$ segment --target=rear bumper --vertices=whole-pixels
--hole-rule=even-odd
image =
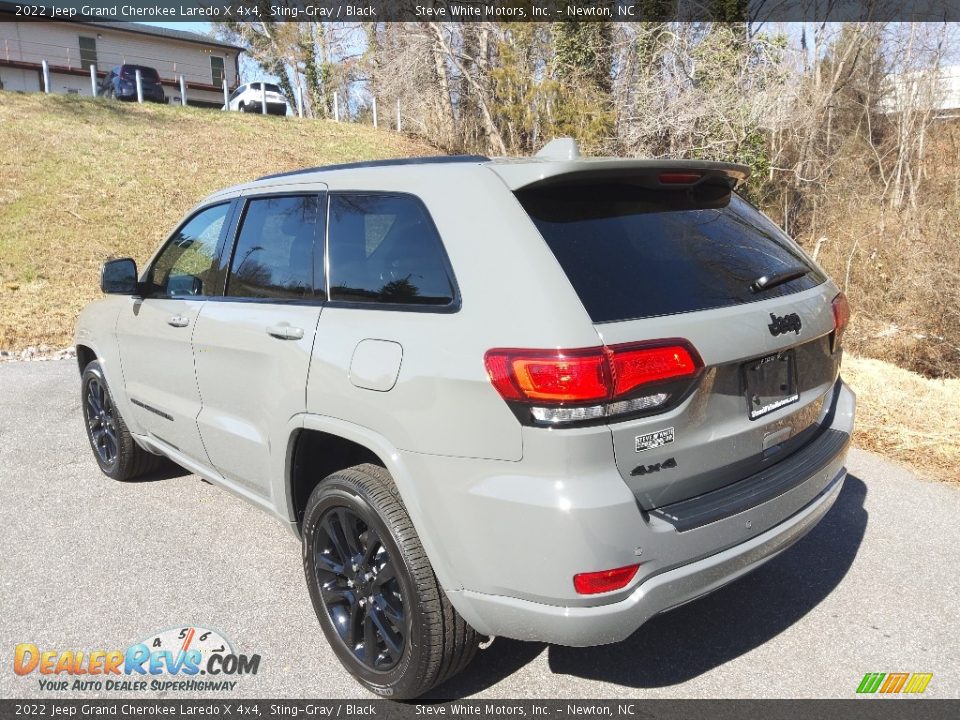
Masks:
[[[165,93],[152,90],[144,89],[143,96],[144,101],[160,103],[167,103]],[[137,101],[137,93],[134,88],[133,90],[120,90],[116,92],[116,98],[122,100]]]
[[[468,614],[487,623],[490,633],[521,639],[573,646],[589,646],[618,642],[627,638],[651,617],[713,591],[753,570],[789,547],[813,528],[830,509],[841,491],[847,470],[841,469],[813,501],[783,523],[745,542],[705,558],[656,575],[644,581],[624,600],[606,605],[590,607],[566,607],[542,604],[516,598],[488,595],[467,591],[456,593],[459,606],[469,607]]]
[[[697,522],[684,525],[675,518],[642,511],[621,477],[609,464],[609,445],[589,434],[566,433],[560,445],[546,433],[527,435],[522,463],[485,463],[475,460],[406,456],[416,478],[440,477],[423,496],[434,506],[425,508],[426,533],[445,541],[430,557],[447,579],[454,574],[458,583],[444,582],[444,589],[459,612],[478,632],[518,639],[582,646],[616,642],[629,636],[652,616],[703,595],[747,573],[797,541],[825,515],[840,492],[846,472],[844,465],[855,414],[855,395],[838,380],[831,408],[822,421],[823,430],[843,442],[811,444],[788,464],[789,474],[757,476],[749,494],[736,487],[719,494],[724,514],[703,519],[702,508],[696,508]],[[622,590],[591,596],[577,595],[571,579],[577,573],[639,563],[641,567],[633,581]]]

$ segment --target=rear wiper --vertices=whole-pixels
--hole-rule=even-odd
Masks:
[[[749,289],[754,293],[758,293],[793,280],[804,276],[810,272],[809,268],[797,265],[788,268],[779,272],[761,276],[750,284]]]

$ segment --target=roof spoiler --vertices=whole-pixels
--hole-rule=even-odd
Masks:
[[[540,151],[536,153],[535,157],[540,158],[554,160],[573,160],[581,157],[579,146],[577,142],[574,138],[565,137],[552,140],[545,145]]]
[[[639,186],[661,189],[677,189],[705,185],[723,185],[732,190],[742,185],[749,178],[750,168],[740,164],[703,160],[682,160],[619,158],[581,158],[577,142],[571,138],[558,138],[549,142],[532,158],[513,162],[493,163],[487,166],[500,176],[512,190],[563,184],[589,183],[608,180],[628,182]]]

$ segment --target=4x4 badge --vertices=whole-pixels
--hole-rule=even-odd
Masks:
[[[671,457],[664,461],[648,465],[640,465],[631,471],[631,476],[640,476],[656,472],[667,469],[672,469],[678,467],[675,458]]]
[[[799,335],[802,325],[802,323],[799,315],[795,313],[788,314],[781,317],[776,316],[774,313],[770,313],[771,322],[768,326],[769,331],[774,337],[792,331]]]

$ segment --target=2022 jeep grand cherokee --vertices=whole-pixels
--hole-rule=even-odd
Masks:
[[[789,546],[821,520],[840,492],[856,399],[838,375],[848,308],[837,288],[797,245],[734,191],[747,175],[742,166],[710,162],[580,159],[572,140],[558,140],[530,159],[440,158],[334,166],[270,176],[216,193],[192,210],[138,277],[132,259],[108,261],[100,279],[107,296],[84,309],[76,334],[85,416],[95,457],[108,477],[130,480],[164,456],[280,518],[301,537],[306,580],[322,629],[345,667],[370,690],[394,698],[416,697],[466,667],[483,635],[581,646],[622,641],[652,616],[731,582]]]

